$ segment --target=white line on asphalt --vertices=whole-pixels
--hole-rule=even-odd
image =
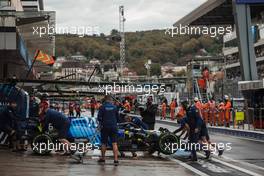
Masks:
[[[212,159],[213,161],[218,162],[222,164],[232,168],[240,171],[253,176],[263,176],[259,174],[248,170],[243,168],[241,168],[239,167],[226,162],[213,158]]]
[[[225,135],[231,137],[240,139],[244,140],[248,140],[251,141],[264,143],[264,140],[252,139],[253,138],[243,137],[233,135],[231,136],[223,133],[215,132],[209,132],[215,135]],[[167,120],[167,121],[163,121],[163,122],[159,120],[157,120],[157,123],[162,124],[164,122],[166,123],[166,125],[172,126],[176,124],[177,126],[178,124],[174,122],[172,122]],[[257,131],[253,131],[251,132],[256,132],[260,133],[263,131],[259,132]],[[232,129],[234,130],[238,130],[239,129]],[[250,132],[250,130],[246,130],[249,132]],[[243,132],[243,130],[239,130],[241,131]]]
[[[237,139],[247,140],[251,141],[264,143],[264,141],[263,140],[253,139],[244,137],[246,138],[242,137],[236,136],[231,136],[229,137],[239,138]],[[219,133],[218,132],[218,134],[219,134]]]
[[[203,172],[202,172],[199,170],[181,161],[174,158],[169,157],[165,157],[168,159],[175,162],[180,165],[196,174],[198,174],[200,176],[209,176],[209,175]]]
[[[244,165],[257,169],[262,170],[264,171],[264,168],[250,163],[242,161],[237,160],[224,156],[220,157],[226,160],[230,160],[229,161],[238,163]],[[213,155],[216,156],[218,155]]]
[[[259,174],[248,170],[234,165],[233,164],[222,161],[215,158],[211,158],[211,160],[222,164],[228,167],[230,167],[237,170],[253,176],[263,176]]]

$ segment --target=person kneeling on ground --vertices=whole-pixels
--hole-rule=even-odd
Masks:
[[[112,98],[110,95],[106,95],[104,99],[105,100],[103,105],[100,108],[98,113],[98,117],[99,125],[101,128],[101,141],[102,145],[101,150],[101,158],[97,161],[100,163],[105,163],[105,155],[107,147],[108,142],[108,138],[110,138],[110,140],[112,143],[114,158],[114,162],[115,166],[117,166],[119,162],[118,161],[118,148],[117,143],[118,129],[117,122],[118,124],[119,114],[117,107],[112,103]]]
[[[181,134],[179,136],[180,138],[186,133],[185,137],[182,139],[186,140],[189,136],[190,130],[189,124],[188,126],[187,119],[188,121],[187,117],[182,118],[179,122],[180,122],[180,127],[173,132],[174,134],[178,134],[176,133],[181,132]]]
[[[43,120],[44,120],[43,128],[45,132],[49,130],[50,125],[51,125],[58,131],[59,135],[59,141],[63,144],[65,152],[64,155],[69,155],[71,154],[70,150],[71,144],[66,138],[67,138],[67,134],[70,127],[70,121],[66,116],[59,112],[55,110],[51,109],[49,109],[48,105],[49,104],[45,102],[40,105],[40,110],[39,114],[43,115],[44,116]]]

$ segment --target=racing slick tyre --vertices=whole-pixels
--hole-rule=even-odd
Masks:
[[[150,147],[148,151],[148,155],[151,155],[155,153],[156,151],[155,147]]]
[[[157,134],[150,134],[146,140],[149,145],[148,154],[151,155],[157,151],[158,147],[158,142],[159,138]]]
[[[176,152],[177,151],[177,147],[179,146],[180,141],[179,137],[172,133],[164,133],[160,135],[158,142],[158,146],[159,152],[160,152],[166,155],[170,155]]]
[[[52,147],[49,145],[53,145],[53,141],[52,141],[51,137],[45,134],[42,134],[35,136],[31,144],[31,147],[34,153],[40,155],[45,155],[49,154],[52,150]]]

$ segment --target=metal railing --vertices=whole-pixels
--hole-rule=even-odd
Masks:
[[[234,109],[226,110],[221,110],[217,109],[213,110],[202,110],[202,114],[205,121],[211,126],[224,127],[236,129],[251,130],[260,131],[264,131],[264,108],[248,108],[245,110]]]
[[[235,109],[235,108],[227,110],[223,110],[216,108],[214,109],[205,109],[201,110],[201,113],[204,120],[208,125],[208,126],[215,127],[219,127],[235,129],[243,130],[258,131],[264,131],[264,108],[247,108],[242,110],[240,109]],[[170,120],[170,111],[168,107],[166,113],[166,118]],[[161,109],[159,109],[157,113],[157,117],[161,117]],[[176,115],[177,113],[177,109],[175,113]]]

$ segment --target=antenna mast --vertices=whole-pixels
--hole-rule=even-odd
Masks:
[[[123,75],[123,70],[125,62],[125,29],[124,22],[125,24],[124,10],[124,6],[119,6],[119,31],[121,39],[120,44],[120,69],[121,79]]]

